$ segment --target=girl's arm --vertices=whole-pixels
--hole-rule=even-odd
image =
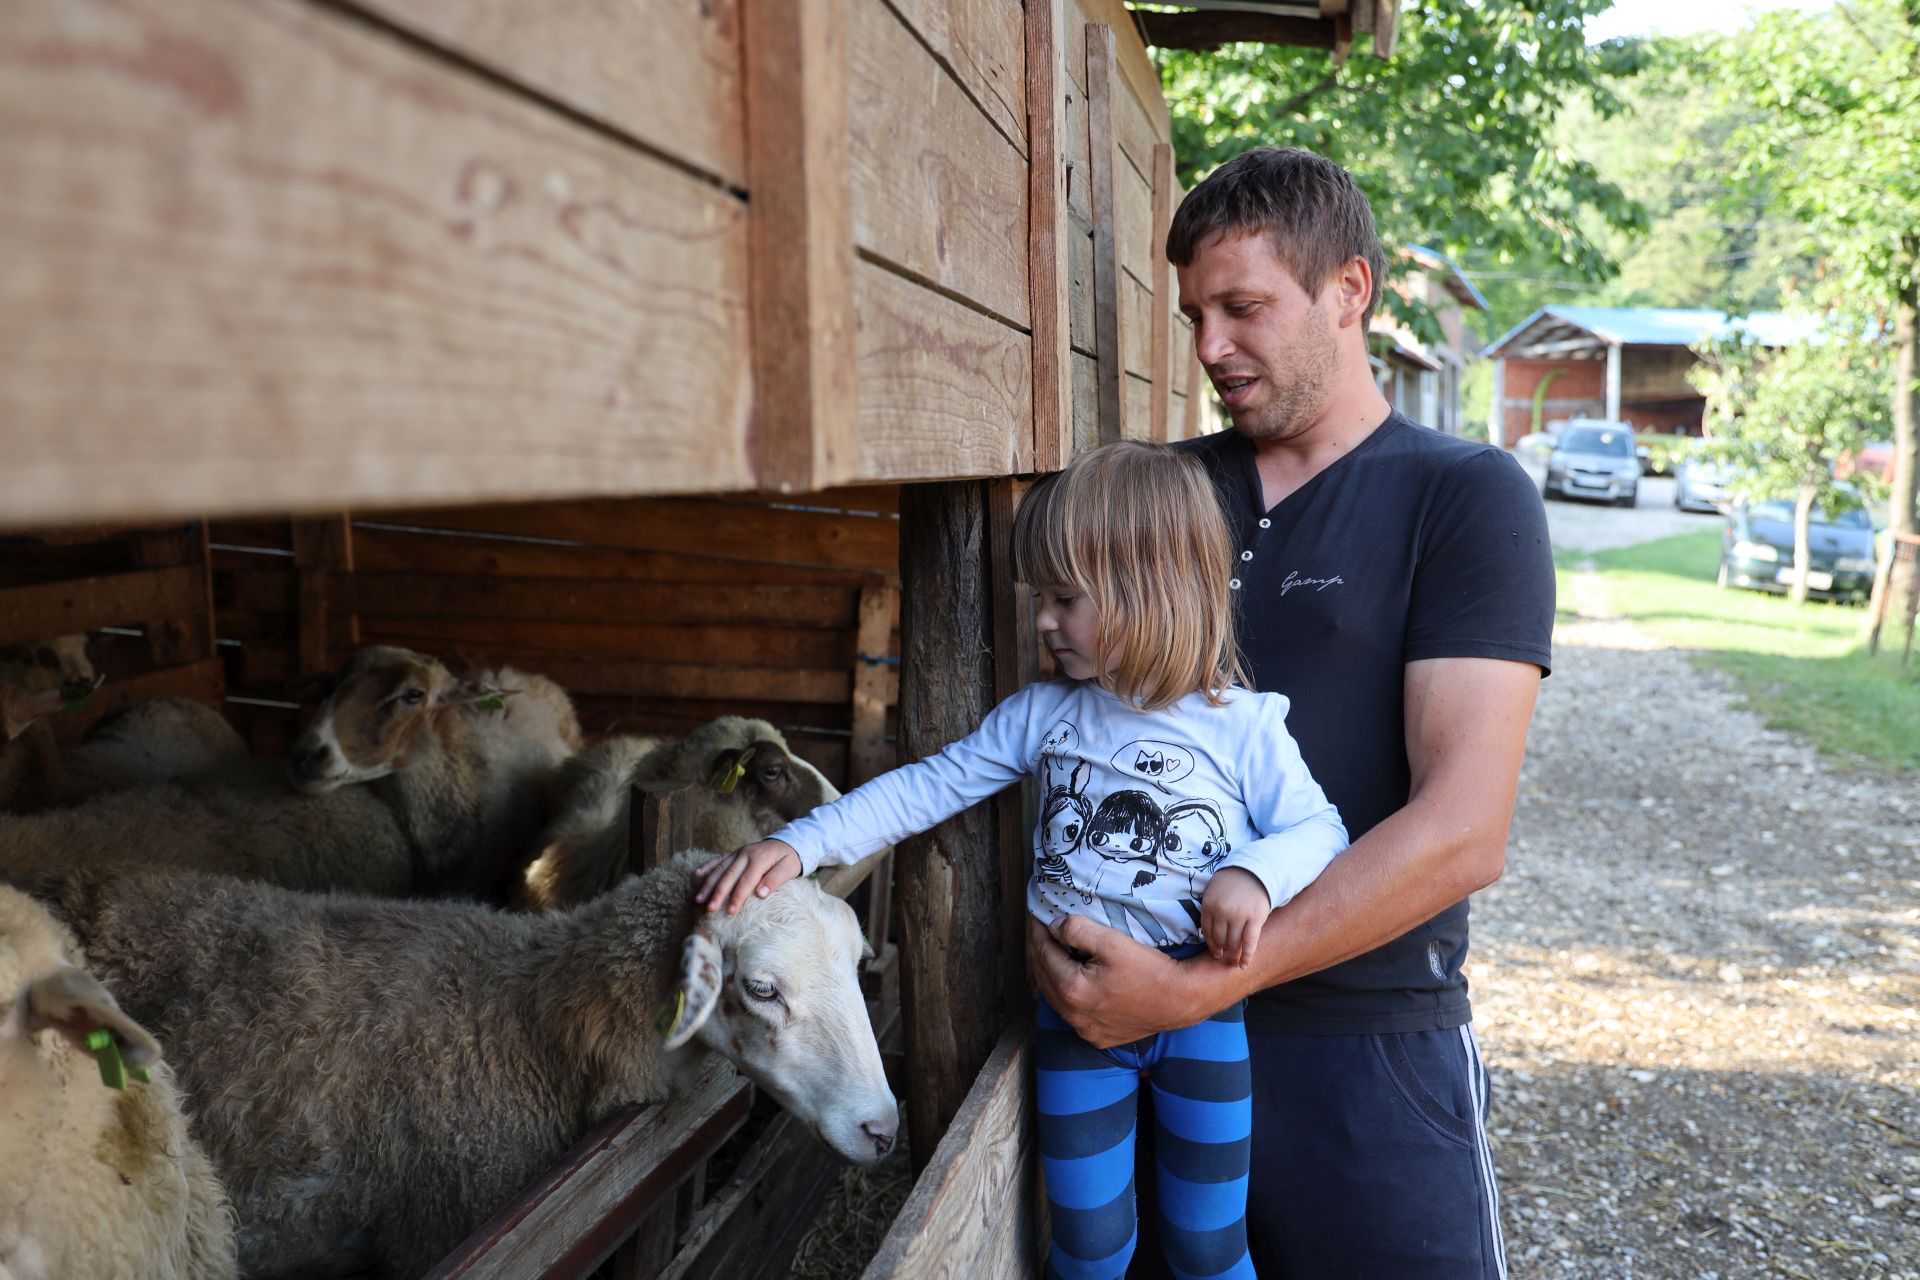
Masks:
[[[1268,892],[1272,910],[1284,905],[1309,884],[1350,844],[1342,819],[1307,768],[1297,746],[1285,726],[1286,700],[1275,695],[1257,698],[1258,721],[1247,736],[1240,780],[1251,826],[1262,836],[1228,855],[1222,867],[1240,867],[1256,876]]]
[[[882,775],[770,835],[700,869],[701,877],[713,877],[696,898],[716,908],[731,895],[730,910],[736,910],[763,882],[772,887],[823,866],[854,864],[907,836],[921,832],[1003,789],[1026,774],[1032,688],[1013,695],[989,713],[978,730],[930,757]]]

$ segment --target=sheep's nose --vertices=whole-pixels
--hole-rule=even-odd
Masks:
[[[898,1125],[897,1115],[878,1122],[871,1121],[864,1122],[861,1127],[863,1132],[869,1137],[879,1155],[884,1156],[890,1152],[895,1144]]]
[[[325,745],[317,745],[295,753],[290,762],[294,773],[297,777],[312,778],[324,774],[330,762],[330,751]]]

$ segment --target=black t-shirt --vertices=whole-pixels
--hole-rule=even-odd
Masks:
[[[1253,445],[1231,430],[1185,444],[1212,472],[1236,539],[1240,639],[1256,689],[1282,692],[1292,702],[1287,724],[1310,768],[1356,839],[1407,803],[1411,784],[1404,723],[1404,665],[1420,659],[1479,656],[1549,666],[1556,586],[1543,506],[1529,477],[1505,451],[1436,433],[1394,412],[1369,437],[1274,507],[1264,511]],[[1314,975],[1258,993],[1248,1004],[1248,1020],[1255,1029],[1309,1033],[1382,1033],[1451,1028],[1471,1018],[1462,966],[1468,946],[1468,904],[1464,900],[1394,941]]]

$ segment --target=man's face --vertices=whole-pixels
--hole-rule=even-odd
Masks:
[[[1193,321],[1197,353],[1237,430],[1254,441],[1286,440],[1311,428],[1329,404],[1338,362],[1336,306],[1337,289],[1330,285],[1311,298],[1275,255],[1264,234],[1219,236],[1202,245],[1188,266],[1178,268],[1180,310]]]

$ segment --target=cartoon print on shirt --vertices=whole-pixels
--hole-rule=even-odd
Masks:
[[[1159,877],[1158,858],[1165,828],[1164,815],[1152,798],[1142,791],[1126,790],[1106,795],[1094,813],[1085,838],[1085,847],[1103,860],[1091,887],[1101,899],[1112,927],[1130,933],[1129,921],[1138,923],[1152,944],[1167,942],[1166,931],[1139,900],[1135,891],[1154,882]]]
[[[1045,756],[1041,775],[1049,781],[1049,788],[1043,801],[1040,828],[1041,853],[1035,871],[1040,897],[1062,915],[1069,913],[1067,894],[1078,894],[1082,906],[1091,904],[1094,894],[1075,884],[1067,858],[1081,848],[1092,814],[1092,804],[1083,792],[1093,766],[1084,759],[1075,763],[1064,785],[1053,784],[1055,757]]]
[[[1035,766],[1043,766],[1048,763],[1058,763],[1071,756],[1077,751],[1079,743],[1079,731],[1070,721],[1062,720],[1050,727],[1035,752]],[[1055,785],[1054,778],[1045,775],[1044,780],[1049,788]]]
[[[1189,897],[1181,899],[1180,904],[1198,929],[1202,916],[1201,900],[1206,882],[1231,850],[1231,845],[1224,837],[1224,824],[1216,806],[1207,800],[1186,800],[1166,810],[1166,829],[1162,846],[1162,861],[1176,873],[1185,872]]]
[[[1180,781],[1193,772],[1194,758],[1191,750],[1172,743],[1150,740],[1136,740],[1125,745],[1111,758],[1111,767],[1121,774],[1134,777],[1151,784],[1170,795],[1168,784]]]

